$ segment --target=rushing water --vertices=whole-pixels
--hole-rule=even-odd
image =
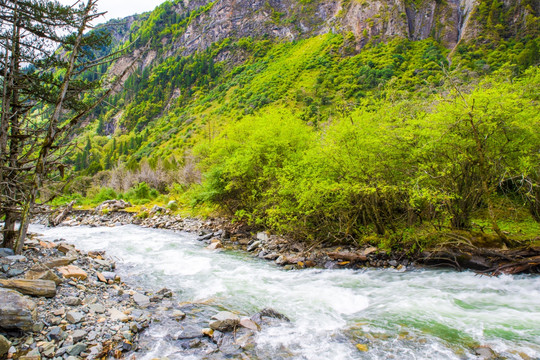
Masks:
[[[264,308],[272,308],[291,318],[291,323],[265,329],[257,335],[257,347],[267,350],[263,354],[285,352],[295,359],[476,359],[473,348],[486,345],[507,359],[540,359],[540,277],[528,276],[484,277],[471,272],[427,271],[399,272],[395,270],[317,270],[285,271],[272,263],[252,258],[242,253],[209,251],[191,234],[124,226],[110,228],[64,227],[50,229],[36,226],[31,229],[50,240],[62,238],[84,250],[105,250],[117,259],[118,272],[131,284],[154,290],[166,287],[174,291],[179,301],[199,301],[211,299],[223,308],[246,315],[254,313]],[[166,345],[166,334],[155,334],[156,341],[153,351],[137,356],[143,359],[168,356],[172,359],[183,356]],[[367,345],[367,351],[360,351],[355,346],[360,343]]]

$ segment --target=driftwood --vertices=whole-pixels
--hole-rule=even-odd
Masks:
[[[448,247],[431,252],[425,252],[420,255],[419,261],[429,266],[443,266],[452,267],[458,270],[469,269],[475,270],[483,274],[495,275],[506,274],[540,273],[540,248],[536,247],[515,249],[511,250],[503,250],[480,248],[462,246],[460,247]]]
[[[71,212],[73,210],[73,206],[75,203],[75,201],[71,201],[67,206],[62,209],[58,215],[54,214],[50,217],[48,222],[49,226],[54,227],[58,226]]]
[[[363,261],[361,262],[367,261],[367,256],[360,254],[348,252],[342,252],[344,253],[336,252],[331,252],[333,253],[328,253],[328,256],[333,260],[341,260],[353,262],[358,261]]]
[[[0,280],[0,287],[19,291],[19,292],[27,295],[43,297],[54,297],[56,294],[56,285],[54,281],[48,280],[34,280],[12,279],[10,280]]]
[[[525,273],[534,272],[540,272],[540,256],[535,256],[516,261],[515,261],[499,266],[495,268],[490,271],[492,275],[508,274],[512,275],[513,274]]]

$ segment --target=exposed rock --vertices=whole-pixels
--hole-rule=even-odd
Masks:
[[[284,315],[272,309],[268,308],[262,310],[251,317],[252,321],[259,325],[267,325],[272,326],[284,321],[289,322],[291,321]]]
[[[170,315],[174,318],[178,320],[183,320],[186,316],[187,315],[183,312],[179,310],[176,310]]]
[[[7,354],[10,348],[12,343],[6,338],[2,335],[0,335],[0,357],[1,357]]]
[[[74,342],[77,343],[86,337],[88,333],[86,331],[82,330],[79,329],[74,331],[71,336],[72,336]]]
[[[115,308],[111,308],[108,310],[110,315],[111,320],[116,321],[127,322],[128,320],[128,316],[119,310]]]
[[[67,313],[66,318],[70,323],[75,324],[80,322],[84,320],[85,317],[83,313],[76,311],[71,311]]]
[[[219,241],[215,242],[213,242],[208,246],[205,248],[209,250],[214,250],[223,248],[223,246],[221,242]]]
[[[0,257],[14,256],[14,251],[12,249],[6,248],[0,248]]]
[[[233,313],[226,311],[222,311],[211,317],[215,320],[210,323],[210,328],[214,330],[218,330],[219,331],[224,332],[232,330],[239,324],[240,320],[239,316]]]
[[[66,304],[70,306],[77,306],[81,304],[82,303],[80,298],[76,297],[70,296],[65,301]]]
[[[31,280],[48,280],[52,281],[57,285],[59,285],[62,281],[62,279],[56,275],[53,271],[49,270],[43,271],[39,271],[31,270],[27,272],[26,271],[25,277],[26,279]]]
[[[132,297],[136,304],[140,306],[145,306],[149,305],[150,301],[150,299],[148,296],[138,293],[134,293]]]
[[[4,258],[12,262],[26,262],[27,260],[28,259],[24,256],[20,255],[10,255],[12,256],[7,256]]]
[[[80,268],[76,266],[72,265],[67,265],[69,266],[63,266],[58,268],[58,271],[66,278],[72,278],[81,280],[85,280],[88,276],[86,272]]]
[[[69,355],[74,356],[78,356],[87,349],[87,345],[86,345],[82,343],[79,343],[68,347],[67,352]]]
[[[260,330],[260,326],[252,320],[248,318],[242,318],[239,323],[242,326],[246,328],[254,331],[258,331]]]
[[[19,329],[25,331],[31,331],[37,319],[36,304],[16,291],[5,289],[0,289],[0,328],[11,329]]]
[[[105,313],[106,309],[103,305],[99,304],[92,304],[88,306],[89,310],[95,313],[96,313],[100,314]]]
[[[63,258],[53,259],[48,261],[44,263],[45,266],[51,269],[59,267],[67,266],[77,260],[77,258],[75,257],[61,257]]]
[[[16,279],[11,279],[9,280],[0,280],[0,287],[16,290],[24,294],[35,296],[52,297],[56,296],[56,285],[53,281],[47,280],[38,280]]]

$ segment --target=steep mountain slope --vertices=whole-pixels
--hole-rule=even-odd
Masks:
[[[299,231],[293,220],[303,219],[306,234],[324,232],[338,238],[356,238],[374,227],[378,234],[397,229],[389,223],[416,224],[424,219],[469,229],[472,215],[482,211],[511,172],[536,185],[536,168],[504,168],[511,163],[531,164],[536,144],[528,129],[538,120],[533,111],[538,100],[530,90],[538,79],[535,70],[539,61],[539,2],[534,0],[374,0],[315,0],[249,1],[245,0],[189,1],[165,2],[153,12],[125,22],[115,33],[116,46],[128,49],[107,71],[115,75],[131,69],[121,88],[98,108],[87,127],[81,129],[80,150],[71,159],[77,178],[70,191],[102,199],[127,190],[146,200],[151,196],[147,184],[163,193],[181,193],[197,203],[215,204],[253,222],[284,231]],[[462,129],[444,121],[458,121],[454,114],[482,112],[480,118],[490,119],[489,87],[501,87],[499,103],[509,109],[521,109],[512,115],[528,142],[522,158],[502,163],[495,153],[483,154],[494,159],[482,162],[435,147],[424,131],[432,131],[432,138],[458,136],[463,146],[454,148],[472,156],[469,133],[490,121],[471,122],[472,128]],[[525,201],[515,208],[530,206],[533,217],[540,202],[535,185],[523,194],[514,183],[512,195]],[[350,165],[338,171],[320,157],[329,148],[335,148],[331,157]],[[482,188],[480,168],[493,169]],[[491,124],[502,132],[507,120]],[[492,112],[504,120],[506,110],[497,109]],[[501,138],[489,145],[499,150]],[[483,103],[486,108],[476,109],[473,102]],[[348,130],[346,122],[362,128]],[[243,134],[245,148],[235,134]],[[113,188],[99,195],[101,186]],[[457,108],[444,108],[444,103],[453,103]],[[459,105],[459,98],[474,101]],[[364,170],[358,163],[369,162]],[[100,186],[89,190],[91,182]],[[282,138],[287,133],[292,142]]]

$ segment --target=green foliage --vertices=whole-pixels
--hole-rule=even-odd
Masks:
[[[157,190],[150,187],[145,182],[141,182],[125,193],[124,199],[132,201],[138,204],[145,203],[149,202],[150,200],[155,198],[159,196],[159,194]]]

